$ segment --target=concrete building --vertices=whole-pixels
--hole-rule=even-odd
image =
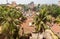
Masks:
[[[32,9],[35,7],[34,2],[32,2],[28,4],[28,6],[31,10]]]

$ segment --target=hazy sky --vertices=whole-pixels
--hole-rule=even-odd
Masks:
[[[8,0],[9,3],[13,2],[11,1],[16,1],[16,3],[18,3],[19,5],[19,3],[23,4],[27,4],[33,1],[35,4],[39,4],[37,3],[44,4],[53,4],[51,3],[57,4],[59,0]],[[6,0],[0,0],[0,4],[4,3],[3,4],[5,3],[6,5]]]

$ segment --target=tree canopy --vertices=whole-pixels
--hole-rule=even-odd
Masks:
[[[39,33],[40,32],[42,28],[44,30],[48,27],[46,23],[49,22],[50,23],[54,22],[55,24],[56,22],[60,23],[60,7],[56,5],[42,5],[40,8],[38,15],[37,13],[34,19],[34,23],[36,27],[36,29]]]
[[[8,39],[13,39],[11,38],[16,39],[15,37],[17,37],[19,30],[20,25],[22,22],[24,18],[25,20],[25,18],[21,12],[21,11],[17,9],[14,7],[2,6],[1,4],[0,9],[0,26],[2,26],[2,33],[6,35],[7,37],[8,35]]]

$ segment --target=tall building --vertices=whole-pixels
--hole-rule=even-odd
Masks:
[[[28,6],[31,10],[32,9],[36,6],[34,6],[34,2],[32,2],[28,4]]]

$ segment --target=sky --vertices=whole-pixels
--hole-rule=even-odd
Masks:
[[[27,4],[33,1],[35,4],[58,4],[58,1],[60,0],[8,0],[9,4],[10,3],[13,1],[14,1],[18,4]],[[6,4],[7,3],[6,0],[0,0],[0,4]]]

